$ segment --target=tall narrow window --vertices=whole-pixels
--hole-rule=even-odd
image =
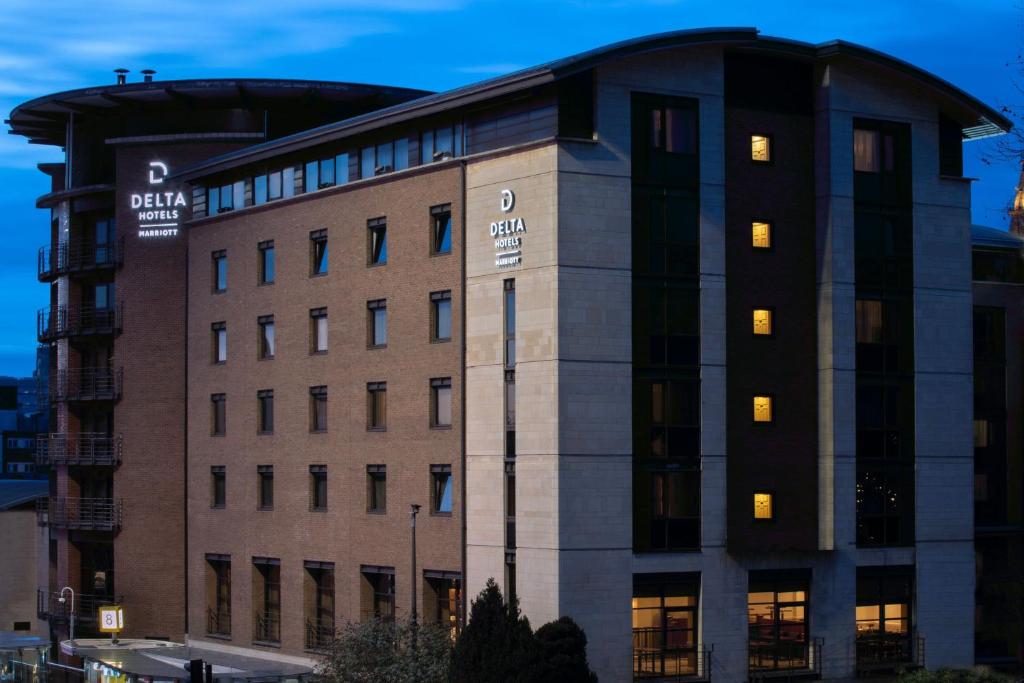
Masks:
[[[878,173],[880,169],[879,130],[854,129],[854,167],[855,171]]]
[[[506,551],[515,552],[516,544],[516,460],[506,458],[504,465],[504,493],[505,515],[505,545]]]
[[[452,395],[451,378],[435,378],[430,380],[431,394],[431,428],[447,428],[452,426]]]
[[[252,600],[254,611],[253,640],[262,643],[280,643],[281,600],[280,585],[280,559],[274,558],[253,557],[253,575]]]
[[[451,336],[452,319],[451,294],[450,290],[430,293],[431,313],[431,341],[451,341]]]
[[[207,633],[222,636],[230,636],[231,632],[231,561],[229,555],[215,554],[206,554],[207,566]]]
[[[368,315],[368,346],[375,348],[380,348],[387,345],[387,304],[386,299],[367,301]]]
[[[219,292],[226,291],[227,285],[227,257],[226,250],[220,250],[212,252],[213,276],[213,292]]]
[[[771,336],[773,333],[773,311],[770,309],[765,309],[753,309],[753,334],[760,336]]]
[[[755,422],[762,423],[772,422],[774,420],[773,409],[773,402],[771,396],[763,395],[758,395],[753,397],[753,418]]]
[[[349,166],[349,155],[347,152],[336,155],[335,160],[335,182],[339,185],[348,183],[350,179]]]
[[[315,386],[310,388],[310,430],[313,432],[323,432],[327,431],[327,386]]]
[[[450,514],[452,510],[452,470],[451,465],[430,465],[431,479],[431,511],[436,514]]]
[[[328,272],[328,239],[327,230],[317,230],[310,233],[311,273],[314,276],[323,275]]]
[[[368,400],[368,412],[367,429],[373,431],[382,431],[386,429],[386,382],[373,382],[367,384]]]
[[[283,185],[284,185],[281,171],[268,173],[268,190],[267,192],[268,200],[274,200],[282,198],[283,194]]]
[[[309,467],[310,475],[310,509],[313,511],[326,511],[328,506],[327,499],[327,465],[312,465]]]
[[[226,323],[222,321],[211,324],[212,333],[213,355],[213,363],[225,363],[227,359],[227,334]]]
[[[694,676],[705,671],[699,667],[697,649],[699,578],[692,575],[634,574],[632,607],[634,679]]]
[[[387,263],[387,229],[386,218],[382,217],[369,220],[367,224],[368,234],[368,264],[372,266],[375,265],[383,265]]]
[[[362,583],[361,602],[365,606],[361,614],[363,622],[373,619],[388,622],[394,620],[395,610],[395,579],[393,567],[371,567],[361,566]]]
[[[311,353],[318,354],[326,353],[328,349],[328,319],[327,308],[310,309],[310,318],[311,322],[310,333],[310,343]]]
[[[767,163],[772,161],[772,137],[765,135],[751,135],[751,159],[756,162]]]
[[[757,492],[753,494],[753,516],[755,520],[770,520],[774,518],[773,494],[765,492]]]
[[[260,205],[266,203],[268,200],[268,177],[265,173],[261,175],[258,175],[253,178],[253,201],[254,205]]]
[[[257,392],[258,407],[258,432],[261,434],[269,434],[273,433],[274,427],[274,391],[269,390],[261,390]]]
[[[428,570],[424,572],[424,622],[436,624],[448,630],[453,642],[458,636],[461,620],[461,574],[454,572]]]
[[[857,567],[856,610],[856,655],[859,668],[912,666],[917,663],[913,635],[913,582],[914,568],[910,566]]]
[[[312,650],[321,650],[329,647],[335,639],[335,571],[334,564],[330,562],[304,561],[306,573],[305,588],[306,648]]]
[[[267,315],[258,317],[259,337],[258,341],[259,347],[258,357],[261,359],[273,359],[275,355],[275,324],[273,315]]]
[[[211,394],[211,434],[215,436],[223,436],[226,431],[226,393]]]
[[[807,616],[810,608],[808,597],[809,581],[805,579],[791,579],[751,572],[748,592],[748,645],[749,667],[750,671],[806,669],[813,664],[809,647],[808,620]]]
[[[258,510],[269,510],[273,508],[274,494],[274,474],[272,465],[257,465],[258,505]]]
[[[752,246],[756,249],[768,249],[772,248],[772,223],[764,221],[752,221]]]
[[[504,310],[505,364],[505,368],[513,368],[516,363],[516,347],[515,343],[516,323],[516,305],[515,279],[509,279],[504,281]]]
[[[275,280],[275,249],[273,240],[268,240],[259,243],[258,247],[259,257],[259,284],[272,284]]]
[[[451,253],[452,224],[451,226],[451,206],[445,205],[432,207],[430,211],[432,228],[432,253],[436,255]]]
[[[382,513],[386,512],[387,497],[386,496],[386,487],[387,477],[385,465],[368,465],[367,468],[367,506],[368,512],[375,513]]]
[[[223,466],[211,466],[211,507],[216,508],[224,508],[226,504],[226,468]]]

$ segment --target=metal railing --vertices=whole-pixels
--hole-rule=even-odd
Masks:
[[[329,647],[336,637],[336,630],[333,624],[327,624],[306,620],[306,627],[305,646],[307,650],[323,650]]]
[[[113,369],[108,367],[90,368],[63,369],[57,370],[56,374],[51,376],[49,389],[51,400],[56,401],[116,400],[120,398],[123,374],[122,369]]]
[[[865,675],[876,672],[890,672],[902,669],[920,668],[924,666],[925,654],[925,638],[915,632],[911,634],[897,634],[875,633],[856,636],[855,642],[858,675]]]
[[[75,612],[76,622],[83,623],[95,623],[98,618],[98,610],[100,606],[115,604],[120,604],[123,600],[121,596],[75,593]],[[43,589],[37,589],[37,614],[40,619],[49,620],[66,620],[70,614],[70,601],[59,602],[60,594],[56,592],[49,592]]]
[[[44,282],[65,274],[84,272],[120,267],[123,263],[124,239],[122,238],[115,242],[104,244],[93,242],[81,241],[41,247],[38,253],[38,279]]]
[[[112,307],[98,307],[81,303],[80,305],[57,305],[40,309],[37,314],[37,336],[39,341],[44,343],[67,337],[98,335],[112,335],[119,334],[122,328],[123,304],[118,304]]]
[[[231,614],[230,609],[223,609],[219,610],[208,607],[207,616],[207,633],[214,635],[230,636],[231,632]]]
[[[675,648],[665,646],[666,635],[671,641],[671,628],[667,633],[661,629],[653,628],[633,629],[633,681],[641,681],[655,679],[660,682],[707,682],[711,680],[711,655],[713,648],[698,646]]]
[[[37,513],[40,525],[47,525],[53,528],[114,531],[120,529],[122,524],[122,503],[121,499],[102,498],[55,497],[37,500]]]
[[[36,442],[36,464],[43,465],[115,466],[121,463],[122,453],[122,437],[101,433],[83,432],[75,434],[60,433],[38,434]]]
[[[280,643],[280,620],[279,613],[275,612],[264,612],[256,611],[254,614],[254,625],[253,640],[259,642]]]
[[[769,643],[749,643],[749,678],[751,682],[773,679],[820,678],[821,673],[822,651],[824,640],[820,638],[813,638],[808,641],[780,640]]]

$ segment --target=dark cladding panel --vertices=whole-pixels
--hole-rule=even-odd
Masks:
[[[558,122],[558,111],[554,94],[523,100],[519,100],[468,115],[466,119],[466,146],[468,155],[552,137],[557,134]]]
[[[773,57],[760,53],[727,52],[725,56],[725,102],[728,107],[807,116],[813,114],[813,63]]]

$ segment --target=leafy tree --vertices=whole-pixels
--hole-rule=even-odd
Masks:
[[[904,675],[899,678],[899,683],[1012,683],[1013,679],[984,668],[966,669],[940,668],[933,671],[922,669]]]
[[[532,683],[597,683],[597,676],[589,668],[586,653],[587,638],[582,629],[569,616],[562,616],[558,620],[547,623],[538,629],[535,634],[538,646],[537,658],[527,678]]]
[[[316,678],[323,683],[442,683],[447,681],[451,646],[450,632],[437,625],[414,625],[403,622],[391,622],[375,619],[361,623],[348,623],[327,650],[324,659],[316,671]]]
[[[473,603],[470,610],[469,621],[460,635],[453,650],[450,671],[450,683],[506,683],[525,680],[521,676],[531,668],[535,660],[537,648],[528,619],[520,615],[518,604],[514,596],[507,605],[492,577]]]

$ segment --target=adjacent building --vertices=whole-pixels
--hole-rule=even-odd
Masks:
[[[75,580],[123,603],[131,635],[181,638],[226,652],[308,660],[344,621],[411,616],[459,629],[469,600],[493,576],[536,626],[566,613],[584,626],[601,680],[688,678],[739,681],[782,674],[838,679],[915,666],[966,666],[991,655],[986,605],[987,534],[1014,534],[979,513],[979,420],[1009,438],[1018,399],[979,419],[977,372],[996,358],[979,355],[979,308],[986,286],[973,277],[969,179],[962,177],[962,142],[1008,131],[1003,116],[950,84],[904,62],[842,41],[810,45],[733,28],[674,32],[628,41],[443,93],[290,82],[154,81],[63,93],[24,104],[11,115],[14,132],[68,149],[67,164],[51,166],[54,230],[39,275],[53,286],[53,307],[40,315],[40,338],[54,349],[51,382],[56,429],[39,453],[54,469],[49,508],[40,514],[52,537],[50,585]],[[1019,450],[983,456],[1020,481]],[[410,516],[417,525],[415,573],[412,568]],[[306,104],[328,102],[315,123]]]

